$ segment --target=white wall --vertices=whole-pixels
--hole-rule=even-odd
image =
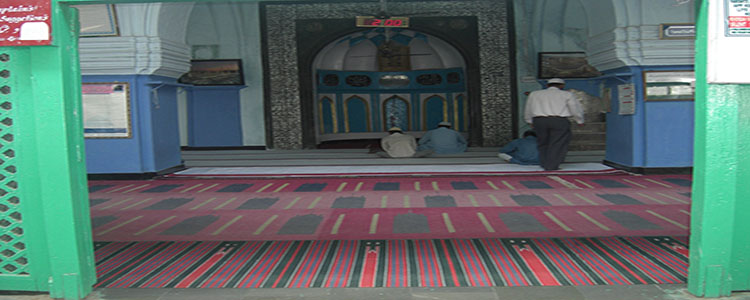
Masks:
[[[195,59],[242,59],[246,88],[240,91],[240,103],[243,138],[243,144],[247,146],[266,146],[263,100],[261,45],[258,3],[197,3],[189,17],[187,25],[186,43],[192,47]]]
[[[515,0],[514,5],[519,54],[523,58],[519,63],[534,63],[534,66],[519,66],[519,70],[531,71],[536,69],[534,59],[537,52],[584,51],[588,54],[590,63],[602,71],[624,66],[641,65],[689,65],[693,63],[693,40],[659,40],[659,23],[693,23],[695,19],[693,1],[679,0]],[[526,75],[522,73],[519,77]]]
[[[82,75],[158,75],[177,78],[189,70],[191,58],[195,52],[205,56],[207,52],[213,57],[194,57],[207,59],[238,58],[243,59],[243,68],[247,87],[240,92],[241,97],[240,102],[243,133],[243,144],[251,146],[265,146],[265,140],[260,32],[257,2],[247,3],[161,3],[139,4],[117,4],[115,7],[120,35],[115,37],[80,38],[79,43]],[[215,46],[216,53],[211,52],[212,48],[206,47],[210,51],[194,51],[194,45],[203,46]]]
[[[81,38],[80,45],[82,74],[87,75],[143,74],[168,76],[176,78],[187,71],[194,46],[215,46],[214,58],[242,58],[247,88],[240,93],[244,145],[265,145],[262,76],[262,63],[260,53],[260,31],[257,2],[245,3],[182,3],[118,4],[116,8],[121,37]],[[625,66],[672,65],[693,65],[694,40],[659,40],[659,23],[694,23],[694,2],[685,0],[514,0],[516,29],[517,62],[519,93],[539,88],[536,79],[536,53],[543,51],[586,51],[591,64],[603,71]]]
[[[694,61],[694,40],[667,40],[659,39],[659,25],[663,23],[694,23],[695,18],[693,1],[677,0],[582,0],[589,16],[589,46],[587,50],[590,58],[590,62],[600,70],[605,70],[624,66],[687,65],[691,65]],[[605,8],[604,3],[611,3]],[[607,14],[610,5],[612,10]],[[611,20],[615,20],[613,28]]]
[[[83,75],[158,75],[176,78],[189,69],[189,47],[183,42],[186,18],[192,7],[193,3],[152,3],[150,4],[119,4],[115,6],[120,35],[115,37],[88,37],[79,39],[81,70]]]
[[[659,39],[659,25],[663,23],[694,23],[695,18],[693,1],[685,0],[514,0],[516,36],[516,56],[518,76],[519,107],[522,111],[526,99],[525,92],[540,89],[537,79],[537,52],[563,52],[582,51],[587,53],[589,63],[602,71],[628,66],[692,65],[694,61],[694,40],[667,40]],[[519,122],[519,132],[527,129],[525,122]]]

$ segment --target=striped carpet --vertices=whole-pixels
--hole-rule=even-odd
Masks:
[[[605,175],[513,176],[459,176],[340,178],[163,179],[136,181],[90,181],[92,223],[95,241],[209,241],[352,240],[488,238],[499,237],[530,238],[624,236],[682,236],[688,234],[691,177],[687,175],[667,175],[639,176],[624,174]]]
[[[453,239],[366,241],[259,241],[237,242],[96,242],[95,252],[99,282],[96,287],[119,288],[133,287],[148,288],[249,288],[444,287],[531,286],[663,284],[684,283],[687,275],[687,242],[685,237],[609,237],[603,238],[498,239]]]

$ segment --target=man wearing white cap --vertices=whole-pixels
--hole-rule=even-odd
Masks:
[[[386,152],[377,152],[376,154],[381,157],[392,158],[421,157],[429,155],[432,152],[426,151],[416,152],[417,145],[416,140],[413,136],[403,133],[402,129],[398,127],[393,127],[388,130],[391,134],[381,139],[381,148]]]
[[[554,78],[547,81],[547,89],[532,92],[528,97],[525,108],[524,120],[532,126],[537,135],[540,165],[546,170],[559,170],[559,165],[564,161],[572,135],[568,118],[572,117],[577,124],[584,124],[583,111],[579,102],[571,92],[563,91],[565,80],[558,78]]]
[[[419,146],[418,150],[432,150],[436,153],[441,154],[451,154],[465,152],[467,147],[467,142],[459,132],[451,129],[451,123],[443,121],[439,123],[437,128],[429,131],[419,140]]]

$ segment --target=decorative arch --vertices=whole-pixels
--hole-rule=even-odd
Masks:
[[[634,12],[639,10],[640,1],[612,0],[565,0],[561,1],[547,1],[542,4],[521,4],[522,8],[518,11],[525,11],[531,21],[522,26],[529,36],[533,36],[530,47],[532,52],[583,51],[587,53],[589,63],[601,70],[611,69],[632,63],[627,49],[628,31],[617,29],[628,27],[632,22]]]
[[[284,5],[269,2],[260,5],[265,20],[283,20],[274,32],[266,31],[268,38],[266,48],[268,68],[264,69],[268,91],[265,95],[265,102],[271,122],[267,127],[270,146],[291,150],[297,145],[314,148],[321,139],[314,125],[315,101],[304,101],[304,99],[317,99],[315,83],[318,78],[315,73],[316,59],[326,47],[359,30],[352,30],[350,16],[328,6],[314,4]],[[446,12],[435,15],[435,19],[415,19],[409,29],[437,37],[456,49],[461,55],[466,67],[465,80],[467,97],[471,97],[471,144],[482,145],[487,135],[489,144],[501,144],[494,139],[505,141],[512,136],[513,128],[512,96],[510,92],[510,72],[500,71],[508,69],[510,55],[496,55],[509,51],[501,46],[507,40],[506,27],[496,25],[486,32],[478,29],[498,16],[506,16],[507,1],[503,0],[489,2],[485,1],[470,0],[471,5],[461,2],[443,2]],[[415,113],[421,106],[421,99],[415,97],[411,109],[412,119],[411,130],[421,130],[421,113]],[[274,113],[293,110],[299,111],[299,120],[275,118]],[[479,74],[485,72],[494,73],[496,69],[503,84],[491,83]],[[504,41],[480,48],[479,41],[486,37]],[[299,76],[285,77],[268,70],[282,70],[299,74]],[[378,112],[371,121],[380,129],[382,113]],[[317,18],[311,13],[318,10],[325,11],[326,19]],[[461,8],[462,14],[458,16],[447,12],[454,8]],[[483,112],[484,107],[497,107],[497,112]],[[341,54],[346,52],[345,46],[339,44],[337,50]],[[366,6],[372,3],[358,2],[352,6]],[[482,125],[485,121],[494,126],[486,128]],[[432,4],[425,1],[408,5]],[[437,26],[451,22],[456,26]],[[382,106],[377,105],[370,108],[379,110]],[[488,106],[483,103],[492,103],[501,105]],[[290,47],[298,52],[286,51]],[[279,83],[270,87],[269,82]],[[295,9],[303,5],[305,10]],[[339,137],[323,137],[324,140]],[[394,4],[393,8],[395,12],[398,5]],[[294,87],[290,90],[280,87]],[[439,24],[436,20],[446,21]],[[342,125],[340,134],[344,134]],[[482,89],[484,83],[488,88]]]
[[[157,11],[158,16],[158,27],[151,25],[145,25],[159,29],[157,31],[159,36],[170,40],[183,42],[186,41],[188,24],[190,22],[190,18],[185,18],[185,16],[190,16],[194,7],[195,3],[185,2],[187,3],[160,3]]]
[[[325,96],[320,99],[318,103],[319,117],[319,125],[321,134],[330,133],[336,133],[338,132],[336,107],[335,103],[330,97]]]
[[[407,130],[411,127],[411,119],[410,106],[407,100],[399,96],[395,95],[384,100],[382,104],[383,124],[384,131],[395,126]]]
[[[452,68],[466,68],[466,63],[460,51],[450,43],[434,35],[413,29],[393,30],[387,31],[375,29],[363,29],[335,38],[319,50],[313,61],[313,69],[348,71],[397,71],[426,70]],[[395,56],[380,56],[385,46],[389,52],[394,51],[405,51]],[[397,69],[382,69],[387,65],[384,61],[398,64],[389,66]],[[410,56],[410,53],[419,55]]]
[[[355,132],[367,132],[371,131],[370,112],[368,101],[356,95],[348,98],[344,101],[343,113],[345,118],[344,123],[345,131],[346,133]]]
[[[449,106],[448,102],[446,98],[437,94],[435,94],[424,98],[422,106],[422,130],[430,130],[436,128],[438,124],[443,121],[449,121],[448,106]]]

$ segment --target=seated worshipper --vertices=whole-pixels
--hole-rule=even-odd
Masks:
[[[387,131],[391,134],[381,139],[381,147],[386,152],[377,152],[376,154],[381,157],[392,158],[421,157],[429,155],[433,151],[422,151],[418,152],[416,151],[417,145],[416,140],[413,136],[403,133],[402,129],[398,127],[392,127]]]
[[[439,123],[437,128],[429,131],[419,140],[419,145],[418,150],[432,150],[436,153],[441,154],[451,154],[464,152],[467,148],[467,142],[460,133],[450,128],[451,124],[445,121]]]
[[[523,138],[512,141],[499,150],[498,157],[507,162],[523,165],[539,165],[539,154],[537,146],[537,139],[535,131],[524,131]]]

